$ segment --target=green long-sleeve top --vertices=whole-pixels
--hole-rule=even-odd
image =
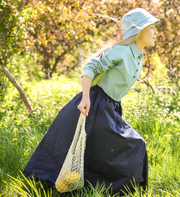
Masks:
[[[139,76],[142,68],[142,51],[141,53],[134,42],[128,45],[122,45],[116,46],[109,48],[102,52],[102,54],[98,57],[90,60],[85,66],[83,70],[82,76],[88,76],[93,79],[95,78],[93,77],[99,73],[107,72],[100,78],[98,82],[101,86],[106,94],[116,101],[120,101],[122,98],[127,92],[135,82]]]

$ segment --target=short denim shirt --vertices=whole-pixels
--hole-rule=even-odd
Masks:
[[[127,92],[135,82],[139,76],[142,69],[142,51],[141,53],[134,42],[128,45],[122,45],[116,46],[109,48],[102,52],[100,56],[96,58],[90,60],[84,67],[83,71],[82,76],[89,76],[93,80],[95,75],[99,74],[97,73],[102,73],[106,71],[106,73],[102,76],[98,82],[101,86],[106,94],[114,100],[119,102],[122,98]]]

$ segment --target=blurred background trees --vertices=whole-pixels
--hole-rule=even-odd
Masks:
[[[38,193],[42,194],[36,184],[31,186],[26,184],[22,186],[18,184],[21,179],[19,175],[33,151],[61,108],[81,90],[80,77],[84,59],[94,53],[111,39],[117,40],[122,39],[122,33],[119,23],[123,15],[133,8],[140,7],[144,8],[159,19],[160,23],[157,28],[158,34],[155,47],[147,47],[143,52],[144,56],[142,73],[137,82],[123,99],[124,118],[146,139],[149,157],[150,177],[149,196],[162,196],[170,194],[176,196],[180,193],[179,172],[179,157],[180,139],[179,125],[180,115],[180,86],[179,82],[180,74],[179,64],[180,60],[180,0],[174,0],[52,0],[0,0],[0,134],[0,191],[7,196],[22,195],[18,192],[32,196]],[[9,70],[22,88],[34,109],[31,116],[24,109],[24,105],[19,93],[4,74],[3,66]],[[59,196],[54,189],[52,196]],[[23,190],[31,187],[30,191]],[[15,177],[14,181],[8,178]],[[97,191],[93,189],[92,194]]]
[[[179,38],[180,34],[180,4],[179,0],[142,0],[144,1],[130,0],[127,1],[119,0],[40,0],[42,1],[35,0],[0,0],[0,63],[1,67],[6,66],[13,74],[17,75],[22,72],[26,72],[29,76],[34,77],[38,76],[48,79],[52,77],[54,73],[61,74],[75,74],[81,67],[81,63],[84,57],[88,56],[90,52],[94,52],[105,43],[112,39],[117,40],[122,38],[122,32],[116,20],[120,21],[122,16],[130,10],[137,7],[141,7],[145,9],[155,16],[161,21],[157,29],[159,33],[155,47],[144,49],[144,61],[143,74],[141,77],[141,82],[145,81],[148,85],[147,77],[153,77],[156,69],[160,66],[165,74],[163,76],[159,76],[165,84],[168,80],[168,84],[173,85],[179,90],[180,88],[179,80],[180,76],[179,64],[180,60],[180,42]],[[2,90],[3,84],[3,73],[0,73],[0,85]]]

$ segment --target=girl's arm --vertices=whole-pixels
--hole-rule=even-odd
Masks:
[[[112,68],[115,64],[123,58],[119,57],[119,53],[122,53],[122,49],[124,50],[125,49],[120,46],[118,47],[112,48],[108,48],[108,49],[101,53],[101,55],[96,58],[91,59],[84,67],[82,75],[83,76],[82,79],[82,99],[79,105],[78,104],[78,108],[84,115],[88,116],[88,114],[90,107],[90,102],[89,95],[90,89],[92,82],[92,80],[96,74],[104,73],[106,71]]]
[[[92,83],[92,79],[91,78],[87,76],[83,76],[82,79],[82,99],[79,105],[78,104],[78,108],[84,115],[88,116],[88,114],[90,107],[90,100],[89,96],[90,88]]]

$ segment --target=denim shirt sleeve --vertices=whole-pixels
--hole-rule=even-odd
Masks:
[[[118,47],[112,47],[114,48],[109,48],[102,52],[100,56],[96,58],[91,59],[84,67],[82,75],[83,77],[84,75],[88,76],[93,79],[96,74],[105,72],[106,71],[113,67],[116,63],[118,61],[120,61],[120,49],[119,51]]]

